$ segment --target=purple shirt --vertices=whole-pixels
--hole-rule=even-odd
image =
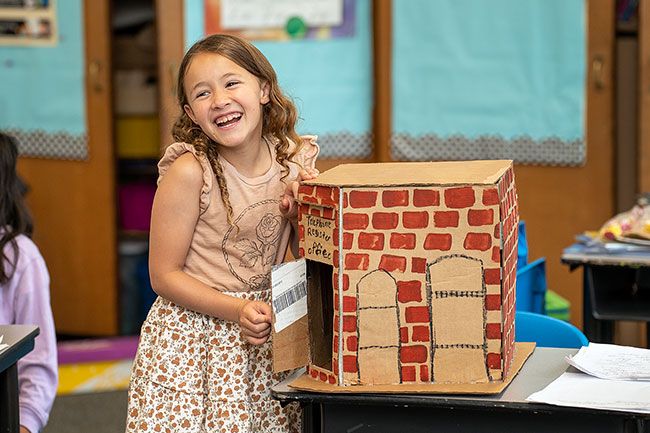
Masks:
[[[35,244],[26,236],[21,235],[16,238],[19,248],[19,260],[15,271],[9,282],[0,286],[0,324],[34,324],[40,328],[40,334],[36,337],[34,350],[18,362],[20,423],[34,433],[40,432],[46,423],[56,394],[58,377],[56,339],[53,318],[50,304],[49,275],[44,260]],[[14,256],[11,244],[6,244],[4,250],[5,254],[13,260]],[[5,263],[5,270],[9,266]]]

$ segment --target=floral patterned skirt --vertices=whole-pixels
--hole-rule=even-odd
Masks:
[[[142,328],[139,347],[133,367],[129,389],[126,432],[175,432],[296,433],[301,431],[301,411],[296,402],[283,407],[270,396],[270,388],[289,374],[272,374],[271,342],[258,346],[250,345],[241,337],[239,324],[193,312],[159,297],[154,304]],[[236,297],[269,302],[270,290],[245,293],[227,293]]]

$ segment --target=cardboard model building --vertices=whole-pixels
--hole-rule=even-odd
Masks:
[[[274,342],[276,352],[286,345],[309,347],[296,357],[309,358],[308,374],[314,379],[338,386],[355,385],[446,383],[474,384],[501,381],[508,375],[514,352],[514,322],[518,211],[512,161],[477,161],[414,163],[346,164],[330,169],[298,189],[300,255],[306,259],[307,296],[308,315],[286,330],[284,337]]]

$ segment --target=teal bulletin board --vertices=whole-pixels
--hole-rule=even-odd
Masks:
[[[0,46],[0,130],[14,135],[19,139],[21,156],[81,160],[88,158],[85,109],[83,5],[82,0],[61,0],[56,2],[56,21],[58,37],[51,45]]]
[[[586,9],[584,0],[435,0],[393,0],[392,95],[392,157],[398,160],[512,159],[521,163],[552,165],[581,165],[585,163]]]
[[[266,55],[276,71],[282,88],[295,102],[299,112],[298,133],[303,134],[316,134],[321,148],[321,157],[352,158],[369,157],[372,151],[371,137],[372,73],[371,0],[344,0],[345,17],[353,20],[353,33],[349,36],[325,38],[296,39],[280,41],[252,41]],[[185,0],[185,40],[187,48],[204,36],[204,0]]]

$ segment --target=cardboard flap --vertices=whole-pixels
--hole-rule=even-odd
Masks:
[[[306,366],[309,362],[309,345],[308,322],[308,316],[307,314],[278,333],[273,332],[272,339],[273,361],[273,369],[276,373]]]
[[[464,184],[494,184],[512,165],[512,160],[487,160],[485,161],[459,161],[425,162],[366,163],[342,164],[322,173],[315,179],[303,182],[306,185],[351,186],[367,187],[405,185],[441,185]]]
[[[273,321],[272,347],[273,353],[273,366],[274,372],[284,371],[304,366],[309,362],[309,340],[307,306],[306,263],[304,259],[299,259],[295,261],[284,263],[273,267],[271,274]]]

